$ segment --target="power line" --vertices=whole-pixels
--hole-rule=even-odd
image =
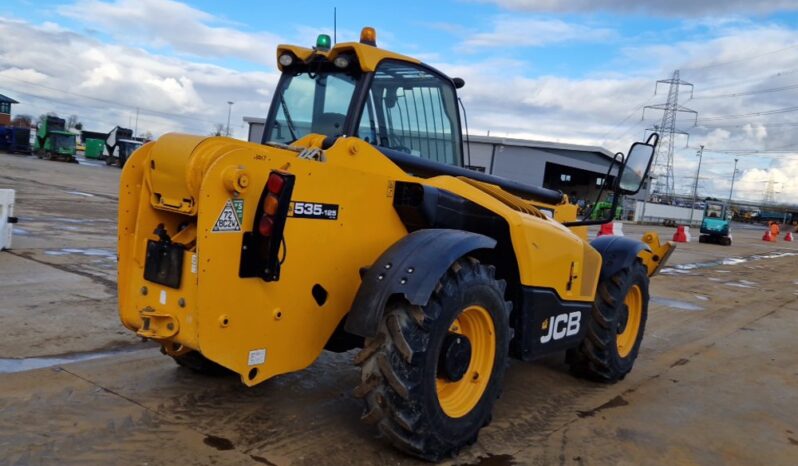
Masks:
[[[699,100],[732,97],[736,97],[760,94],[767,93],[779,92],[787,90],[798,89],[798,84],[790,85],[781,87],[758,90],[733,93],[725,94],[721,94],[701,96],[701,95],[693,97],[692,101],[693,100]]]
[[[681,70],[690,70],[690,71],[706,69],[716,67],[729,65],[751,60],[762,57],[782,52],[793,48],[798,47],[798,44],[794,44],[789,46],[778,49],[756,54],[741,58],[732,60],[715,62],[710,64],[692,67],[682,67]]]
[[[704,117],[699,120],[698,124],[708,121],[714,121],[730,119],[743,118],[749,117],[770,115],[774,114],[787,113],[798,111],[798,106],[794,106],[792,107],[788,107],[766,111],[756,112],[741,114],[718,115],[714,116]]]
[[[212,121],[186,115],[173,113],[150,109],[149,108],[126,104],[66,90],[28,81],[7,76],[0,76],[0,79],[6,79],[37,87],[94,101],[118,107],[124,107],[133,110],[139,109],[140,110],[158,116],[178,118],[197,121],[205,123],[216,124]]]

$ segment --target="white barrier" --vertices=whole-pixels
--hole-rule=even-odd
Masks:
[[[14,211],[15,191],[11,189],[0,189],[0,250],[11,248],[12,230],[12,225],[15,221],[14,217]]]
[[[689,224],[691,216],[691,209],[688,207],[681,207],[663,204],[645,203],[637,200],[633,220],[634,222],[651,221],[657,221],[665,219],[670,219],[675,221],[680,224]],[[693,213],[692,223],[695,225],[700,224],[703,217],[703,209],[692,209]]]

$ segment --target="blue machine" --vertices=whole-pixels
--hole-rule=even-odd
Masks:
[[[30,135],[30,129],[28,128],[10,127],[0,126],[0,150],[3,151],[17,153],[31,154]]]
[[[732,238],[730,228],[731,213],[726,204],[718,201],[706,201],[706,204],[700,230],[699,243],[713,243],[728,246],[732,244]]]

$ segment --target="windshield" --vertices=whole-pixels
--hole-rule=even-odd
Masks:
[[[54,148],[59,149],[68,149],[70,150],[75,148],[75,136],[73,135],[54,134],[49,137],[53,138],[53,142]]]
[[[129,141],[123,141],[119,143],[120,157],[128,158],[132,153],[142,145],[142,143]]]
[[[292,75],[285,75],[278,87],[272,107],[273,118],[268,119],[274,123],[265,136],[264,141],[288,144],[312,132],[333,137],[342,135],[345,120],[358,78],[340,71],[320,71],[316,73],[310,72],[302,72]]]
[[[723,206],[718,204],[708,204],[706,209],[707,213],[706,212],[706,217],[713,218],[722,218]]]

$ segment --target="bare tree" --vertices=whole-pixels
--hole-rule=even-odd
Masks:
[[[210,134],[213,136],[221,136],[226,133],[225,132],[225,125],[220,123],[218,123],[213,126],[212,132]]]
[[[23,114],[17,114],[13,119],[11,123],[12,127],[26,128],[30,128],[32,124],[32,116]]]
[[[72,114],[67,118],[66,125],[67,128],[74,128],[79,130],[82,129],[82,124],[79,120],[78,116],[74,114]]]

